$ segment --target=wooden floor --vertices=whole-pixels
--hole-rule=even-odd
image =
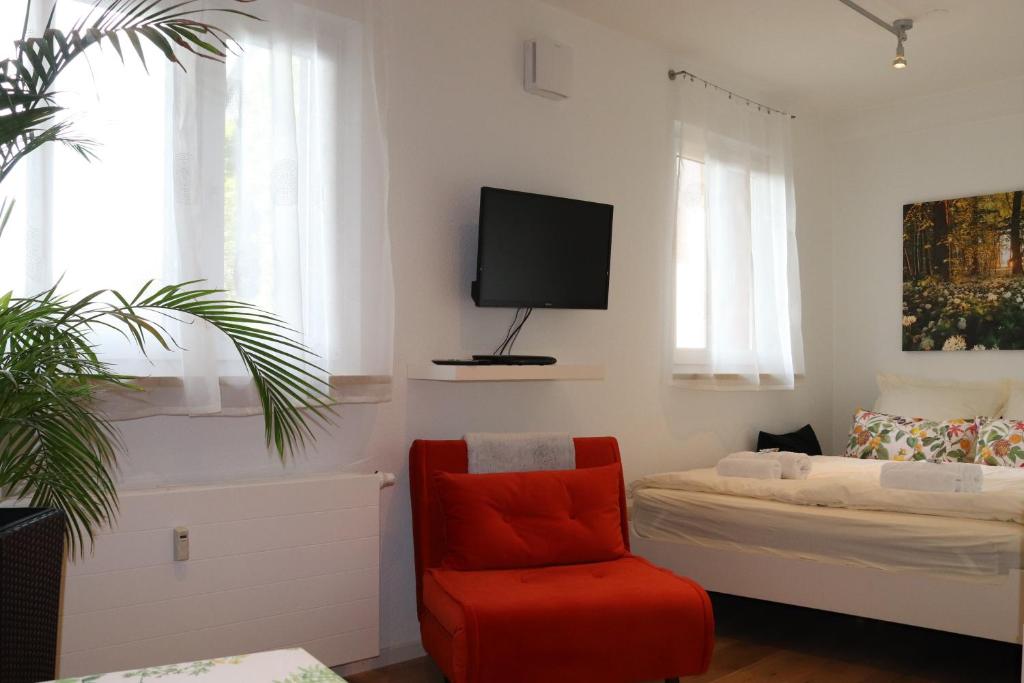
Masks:
[[[1021,647],[1013,645],[764,602],[712,594],[717,621],[717,645],[708,674],[683,680],[689,683],[925,683],[1016,683],[1020,681]],[[376,671],[346,677],[350,683],[441,683],[441,674],[429,659],[419,659]]]

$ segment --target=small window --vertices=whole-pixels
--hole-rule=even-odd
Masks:
[[[803,365],[798,268],[790,145],[792,119],[722,97],[714,88],[691,88],[678,101],[679,113],[674,123],[673,150],[676,161],[676,214],[667,225],[674,243],[665,268],[673,280],[666,297],[673,303],[667,313],[675,317],[666,333],[665,355],[672,358],[671,381],[698,388],[756,389],[791,389]]]

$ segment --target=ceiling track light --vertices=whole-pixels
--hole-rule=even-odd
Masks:
[[[893,68],[901,70],[907,68],[907,61],[905,57],[904,44],[907,39],[907,33],[913,26],[913,20],[908,18],[898,19],[890,24],[857,4],[851,0],[838,0],[844,4],[896,36],[897,40],[896,56],[892,63]]]
[[[907,67],[907,62],[904,51],[904,43],[907,39],[907,31],[913,27],[913,21],[909,19],[901,19],[894,22],[893,25],[897,32],[897,47],[896,56],[892,64],[893,68],[898,69],[903,69]]]

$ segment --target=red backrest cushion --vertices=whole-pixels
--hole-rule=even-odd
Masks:
[[[620,525],[621,514],[618,497],[620,469],[610,466],[572,470],[479,474],[452,474],[441,472],[435,473],[435,485],[444,517],[445,551],[441,564],[448,568],[462,570],[504,569],[608,561],[622,557],[626,552]]]
[[[440,567],[445,552],[443,514],[434,489],[434,472],[467,473],[468,455],[465,440],[455,440],[415,440],[410,448],[410,481],[418,610],[422,610],[422,576],[427,567]],[[621,469],[619,447],[614,437],[575,437],[576,469],[614,465]],[[629,535],[625,499],[625,488],[620,476],[619,497],[623,543],[629,550]]]

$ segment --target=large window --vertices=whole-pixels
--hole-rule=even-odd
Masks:
[[[98,141],[97,160],[91,163],[66,148],[51,146],[29,158],[0,188],[0,195],[16,198],[16,211],[0,243],[0,292],[36,293],[60,281],[60,290],[84,293],[107,287],[133,292],[147,281],[174,282],[199,279],[277,314],[293,327],[331,376],[345,377],[342,399],[375,401],[385,397],[392,363],[392,287],[386,217],[386,152],[374,85],[373,42],[367,19],[372,0],[341,0],[328,4],[304,0],[278,0],[258,6],[261,23],[218,14],[243,47],[222,64],[190,58],[182,71],[154,53],[148,58],[149,72],[128,52],[125,65],[109,45],[88,52],[65,71],[58,82],[59,104],[67,107],[77,135]],[[220,401],[220,379],[245,375],[228,343],[202,326],[167,321],[187,351],[139,353],[116,334],[95,331],[104,356],[132,375],[182,378],[186,392],[181,404],[152,412],[217,412],[228,408]],[[9,46],[21,28],[25,3],[13,2],[0,5],[1,36]],[[54,25],[70,28],[95,3],[91,0],[61,0]],[[29,35],[41,33],[47,20],[39,2],[29,28]]]

